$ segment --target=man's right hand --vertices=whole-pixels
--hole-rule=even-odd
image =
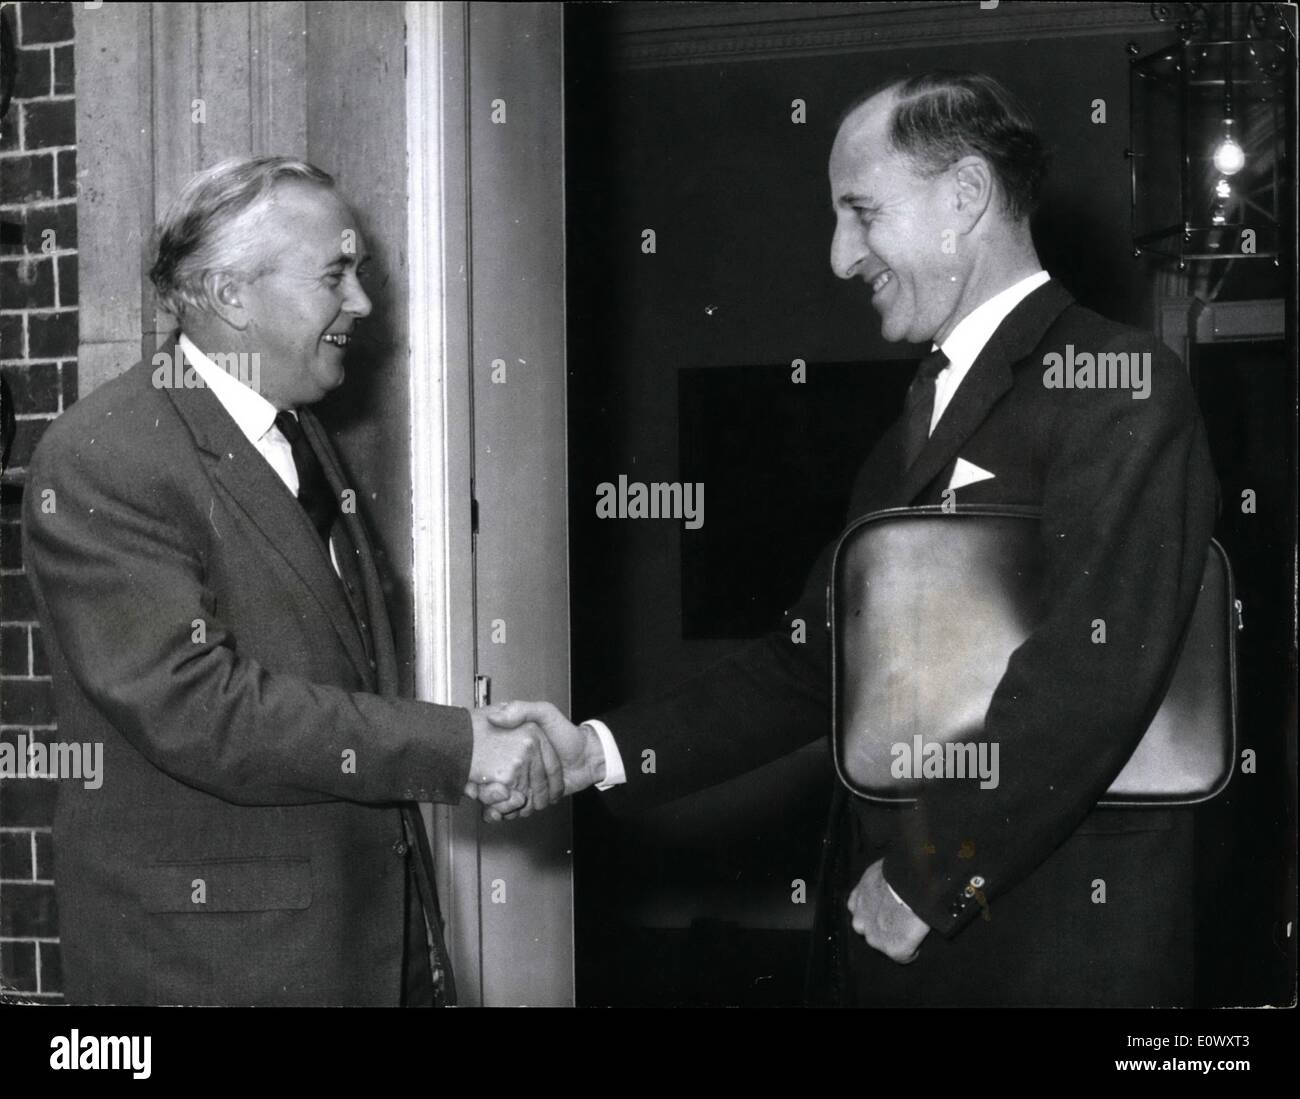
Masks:
[[[491,707],[487,712],[491,721],[499,727],[508,728],[534,723],[541,728],[559,758],[563,773],[563,794],[571,795],[605,779],[606,759],[599,738],[590,726],[572,724],[551,702],[535,702],[513,701]],[[527,815],[527,811],[513,811],[501,803],[492,803],[485,798],[484,819],[493,821]]]
[[[563,796],[565,789],[564,768],[548,738],[537,724],[529,720],[513,723],[514,727],[500,728],[489,720],[487,709],[471,711],[473,727],[473,748],[466,794],[484,800],[500,816],[543,809]]]

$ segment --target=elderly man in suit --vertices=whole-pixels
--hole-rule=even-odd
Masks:
[[[52,666],[61,733],[104,745],[102,787],[63,782],[53,831],[66,986],[72,1001],[101,1003],[426,1005],[454,999],[418,801],[455,802],[468,790],[487,789],[510,810],[540,808],[562,791],[558,761],[535,725],[501,731],[476,712],[397,697],[397,663],[374,556],[346,474],[310,406],[344,382],[344,356],[354,327],[372,308],[359,279],[366,249],[352,213],[325,172],[299,160],[265,157],[223,162],[187,184],[160,224],[154,283],[179,322],[179,337],[79,402],[50,427],[31,462],[24,515],[25,554]]]
[[[852,1005],[1184,1004],[1191,996],[1192,838],[1190,812],[1094,808],[1140,739],[1160,700],[1196,596],[1215,515],[1216,488],[1201,418],[1181,365],[1149,334],[1120,326],[1082,307],[1041,268],[1028,226],[1044,173],[1044,155],[1026,112],[1000,83],[980,74],[931,73],[900,80],[859,100],[845,113],[830,155],[834,272],[869,286],[886,340],[931,341],[899,419],[870,454],[854,484],[847,520],[884,508],[943,503],[1031,505],[1040,509],[1045,571],[1042,622],[1011,658],[987,712],[983,738],[1000,746],[1001,782],[991,790],[974,781],[930,783],[911,808],[881,807],[837,793],[827,836],[811,971],[814,999]],[[546,704],[513,703],[504,719],[534,718],[546,725],[575,785],[598,780],[615,812],[664,801],[772,760],[829,731],[829,648],[824,630],[829,546],[782,628],[653,702],[628,706],[576,729]],[[1069,350],[1126,353],[1151,364],[1142,388],[1054,388],[1045,366]],[[655,751],[654,774],[624,764],[647,749]],[[1096,620],[1105,621],[1105,644],[1096,644]]]

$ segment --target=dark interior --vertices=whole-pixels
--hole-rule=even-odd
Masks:
[[[1034,228],[1043,264],[1086,305],[1123,322],[1152,328],[1157,267],[1131,253],[1127,163],[1128,38],[1105,34],[1031,43],[987,41],[842,55],[637,69],[612,64],[619,5],[566,7],[567,260],[574,714],[579,719],[664,687],[762,632],[798,590],[818,549],[837,533],[854,471],[898,410],[920,348],[884,343],[860,285],[837,281],[827,263],[831,232],[825,166],[840,107],[868,86],[923,67],[982,68],[1006,82],[1032,110],[1053,155],[1050,183]],[[798,1004],[821,830],[833,780],[826,747],[814,745],[786,760],[623,825],[609,819],[595,793],[581,796],[575,808],[579,1004]],[[1241,741],[1258,752],[1258,770],[1198,814],[1203,873],[1199,1000],[1215,1005],[1276,1002],[1290,986],[1276,936],[1287,838],[1285,740],[1290,548],[1295,521],[1288,491],[1295,384],[1284,342],[1215,344],[1193,364],[1225,498],[1219,534],[1234,568],[1248,627],[1240,636]],[[707,524],[693,533],[675,522],[610,523],[594,517],[594,487],[622,475],[646,481],[707,481]],[[1288,264],[1239,263],[1220,297],[1286,297]],[[1082,99],[1106,98],[1110,124],[1093,125]],[[808,103],[808,123],[792,126],[789,105],[796,96]],[[1258,492],[1258,513],[1241,514],[1241,488]],[[794,359],[808,363],[808,384],[789,384]],[[791,904],[793,882],[807,881],[809,904]],[[1154,48],[1169,32],[1154,24],[1142,48]],[[656,253],[641,252],[645,228],[656,231]]]

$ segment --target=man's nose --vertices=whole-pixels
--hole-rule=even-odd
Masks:
[[[860,234],[845,226],[843,221],[837,221],[830,252],[830,264],[835,275],[842,279],[848,279],[853,277],[868,250]]]
[[[354,277],[351,281],[351,287],[349,295],[343,304],[343,309],[359,319],[368,316],[372,310],[372,302],[358,280]]]

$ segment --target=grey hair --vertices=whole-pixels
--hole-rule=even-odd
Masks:
[[[199,172],[185,185],[167,209],[156,228],[156,259],[148,275],[158,291],[160,304],[180,321],[188,310],[206,308],[205,276],[219,270],[252,279],[269,269],[271,259],[260,246],[259,218],[254,216],[279,184],[294,180],[333,189],[334,177],[304,160],[281,156],[230,158]]]

